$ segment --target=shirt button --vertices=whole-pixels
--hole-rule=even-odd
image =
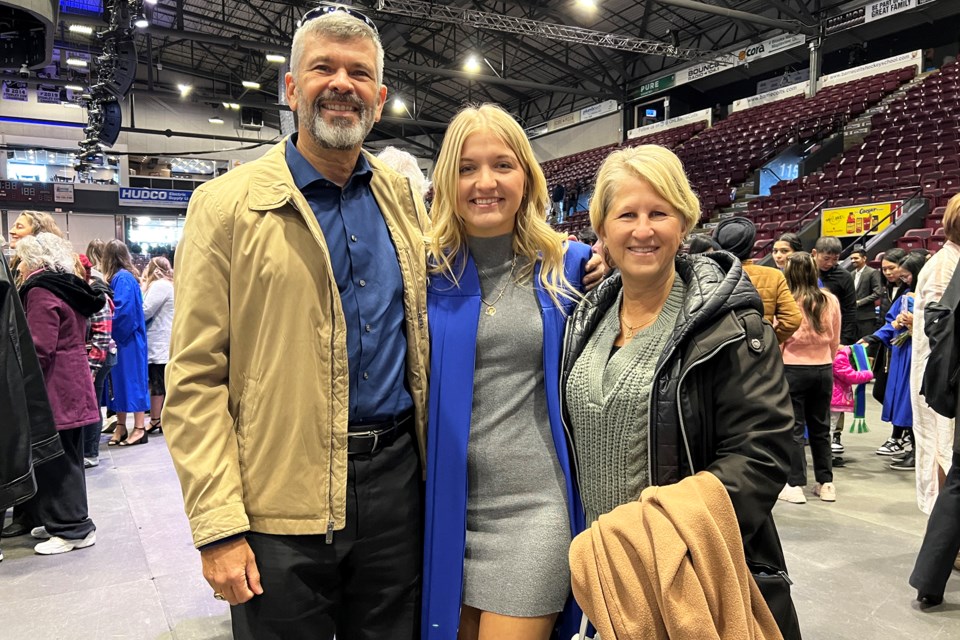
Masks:
[[[360,287],[365,287],[366,285],[366,283],[364,279],[360,279],[358,284],[359,284]]]
[[[350,237],[351,241],[353,242],[357,242],[358,240],[357,236],[353,234]]]
[[[365,328],[365,332],[369,333],[370,332],[372,331],[372,328],[370,324],[366,324],[364,328]]]
[[[369,378],[369,374],[368,372],[364,372],[363,375],[363,379],[366,380]]]

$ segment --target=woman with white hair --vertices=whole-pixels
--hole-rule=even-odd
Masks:
[[[20,238],[16,247],[21,284],[19,291],[40,364],[56,427],[65,454],[36,467],[37,493],[26,506],[40,526],[33,528],[30,535],[42,541],[35,548],[36,554],[53,555],[91,546],[95,543],[95,527],[88,514],[83,463],[83,427],[99,421],[99,409],[88,364],[85,343],[87,319],[105,305],[105,295],[93,291],[87,283],[73,273],[74,259],[69,243],[52,233],[44,232]]]

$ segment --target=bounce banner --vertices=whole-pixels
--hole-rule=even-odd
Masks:
[[[866,232],[875,233],[883,230],[891,224],[890,213],[901,202],[887,202],[848,207],[824,208],[822,214],[822,225],[821,236],[841,237],[859,236]]]

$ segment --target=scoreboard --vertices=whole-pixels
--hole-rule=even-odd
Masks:
[[[0,202],[31,203],[55,203],[53,183],[0,180]]]

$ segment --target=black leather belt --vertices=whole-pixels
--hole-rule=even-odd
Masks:
[[[408,431],[413,420],[414,414],[412,409],[391,420],[383,422],[354,425],[349,426],[347,446],[347,455],[359,455],[366,454],[371,455],[394,443],[399,437]]]

